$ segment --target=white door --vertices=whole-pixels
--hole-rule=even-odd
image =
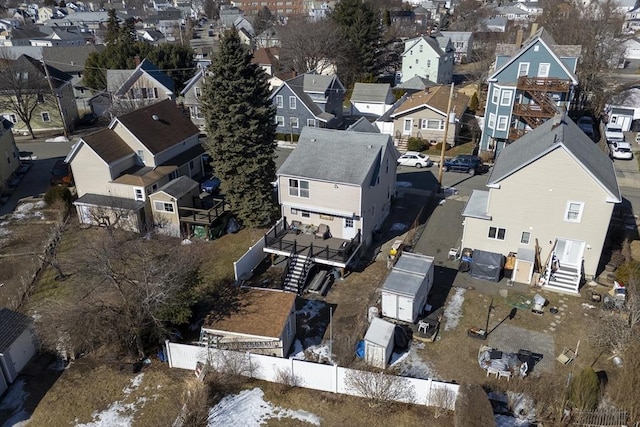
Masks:
[[[357,232],[355,225],[356,225],[356,221],[352,218],[344,218],[343,223],[342,238],[348,240],[353,238],[356,236]]]
[[[413,300],[407,297],[399,296],[397,304],[398,304],[398,319],[409,322],[413,322]]]
[[[565,239],[558,239],[555,250],[561,266],[563,265],[580,266],[582,262],[583,253],[585,245],[585,242]]]
[[[411,135],[413,126],[413,120],[411,119],[404,119],[403,131],[403,135]]]

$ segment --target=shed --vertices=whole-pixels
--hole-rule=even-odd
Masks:
[[[382,369],[385,369],[393,351],[394,343],[394,335],[395,325],[380,318],[373,318],[364,338],[365,348],[365,361],[372,366]]]
[[[475,278],[498,282],[500,279],[503,267],[505,262],[505,258],[502,254],[478,250],[474,250],[472,258],[471,276],[475,277]]]
[[[6,308],[0,309],[0,369],[7,384],[13,383],[21,371],[33,356],[36,351],[36,345],[34,341],[31,318],[21,313],[10,310]]]
[[[381,290],[382,298],[382,315],[386,317],[412,323],[416,321],[427,302],[427,298],[433,284],[434,272],[434,257],[406,252],[401,254],[385,281]]]
[[[511,278],[515,282],[526,284],[530,284],[533,272],[535,261],[535,250],[528,248],[519,248],[516,255],[515,266]]]

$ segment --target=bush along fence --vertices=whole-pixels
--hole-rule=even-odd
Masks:
[[[298,387],[362,397],[382,401],[391,401],[418,404],[453,410],[460,385],[425,379],[420,379],[369,372],[299,360],[209,348],[165,341],[166,353],[169,367],[192,370],[198,375],[202,375],[200,369],[203,364],[212,370]]]

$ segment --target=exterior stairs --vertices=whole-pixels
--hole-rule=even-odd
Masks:
[[[561,264],[558,270],[554,274],[550,276],[549,280],[544,287],[548,290],[565,293],[575,294],[579,294],[579,287],[581,279],[581,273],[580,268]]]
[[[283,282],[283,289],[289,292],[293,292],[297,294],[301,294],[307,279],[308,274],[312,263],[311,259],[305,256],[298,254],[294,254],[289,260],[289,261]]]

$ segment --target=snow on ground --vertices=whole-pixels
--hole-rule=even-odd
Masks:
[[[29,419],[30,415],[23,407],[29,395],[24,389],[26,382],[24,379],[19,379],[11,385],[9,389],[0,401],[0,411],[4,411],[11,412],[11,416],[1,424],[1,427],[15,427],[26,424],[25,420]]]
[[[390,229],[391,231],[398,232],[405,232],[408,227],[406,224],[402,223],[393,223]]]
[[[444,317],[446,321],[444,328],[445,331],[451,330],[457,327],[462,316],[462,307],[464,300],[465,289],[457,288],[455,293],[450,300],[446,306],[444,312]]]
[[[403,188],[408,188],[412,187],[412,183],[407,181],[396,181],[396,187]]]
[[[420,349],[424,348],[424,343],[414,343],[408,351],[391,353],[390,366],[398,369],[400,375],[414,378],[425,379],[437,379],[437,375],[431,366],[426,362],[417,354],[416,349]]]
[[[495,418],[496,423],[496,427],[529,427],[530,425],[529,421],[519,419],[514,417],[503,415],[496,415]]]
[[[307,360],[307,356],[313,355],[308,360],[323,362],[332,360],[329,356],[329,348],[328,344],[322,344],[323,336],[327,326],[326,321],[316,318],[320,317],[321,311],[327,309],[325,302],[316,300],[309,300],[303,307],[296,311],[299,327],[306,331],[306,335],[301,339],[294,340],[293,348],[289,358],[300,360]]]
[[[291,410],[273,406],[270,402],[264,400],[264,393],[260,388],[255,388],[251,390],[246,390],[236,395],[225,396],[215,407],[211,408],[209,412],[208,423],[209,427],[219,426],[232,427],[236,426],[241,427],[247,427],[260,426],[268,420],[275,418],[279,419],[286,418],[293,418],[314,425],[320,425],[321,419],[317,416],[311,413],[300,410]]]
[[[77,424],[76,427],[130,427],[133,423],[133,419],[135,412],[143,406],[147,399],[146,397],[140,397],[130,403],[124,403],[131,393],[140,387],[144,374],[140,373],[130,381],[132,382],[122,390],[123,394],[122,400],[112,403],[106,410],[99,412],[95,411],[92,415],[93,421],[85,424]]]
[[[43,200],[38,202],[33,202],[25,203],[18,205],[11,216],[12,219],[16,219],[37,218],[44,218],[44,214],[36,209],[42,209],[46,207],[46,204]]]
[[[321,310],[325,307],[326,303],[322,301],[314,300],[309,300],[302,308],[296,311],[296,315],[301,315],[308,316],[309,320],[313,319],[319,315]]]

